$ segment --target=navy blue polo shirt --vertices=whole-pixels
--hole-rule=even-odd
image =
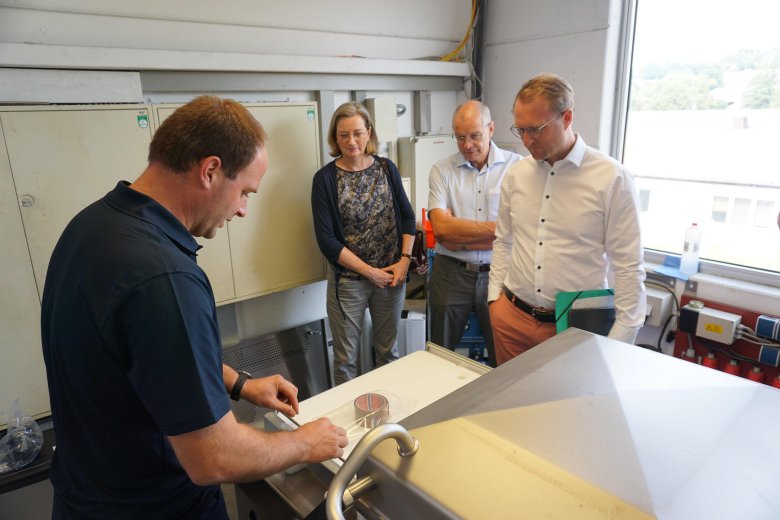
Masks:
[[[92,518],[210,518],[209,507],[225,508],[217,486],[197,487],[183,470],[166,437],[204,428],[217,422],[230,408],[222,377],[220,337],[212,288],[205,274],[196,264],[197,243],[184,226],[162,205],[120,182],[113,191],[80,212],[66,227],[51,257],[42,302],[42,342],[57,441],[50,474],[61,517]]]

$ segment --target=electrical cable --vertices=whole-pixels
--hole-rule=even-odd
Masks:
[[[676,311],[667,318],[662,328],[657,341],[657,348],[662,351],[661,343],[662,343],[665,333],[672,319],[680,315],[680,305],[674,292],[667,286],[661,283],[651,280],[645,280],[645,285],[648,285],[658,287],[668,292],[672,297]]]
[[[737,353],[733,349],[729,348],[724,348],[708,343],[707,348],[714,350],[721,353],[730,358],[751,363],[756,363],[759,361]]]
[[[664,337],[665,332],[667,329],[669,325],[672,320],[673,319],[677,317],[677,314],[670,314],[668,318],[666,320],[663,327],[662,328],[657,341],[657,348],[658,348],[660,352],[662,348],[661,345],[662,341]]]
[[[755,332],[750,327],[740,324],[737,328],[736,337],[747,342],[761,345],[776,346],[780,347],[780,343],[768,338],[763,338],[755,334]]]
[[[455,50],[440,58],[440,61],[456,61],[455,59],[457,55],[463,48],[466,44],[471,36],[477,14],[477,8],[478,0],[472,0],[471,16],[468,28],[466,34],[460,43]]]
[[[754,344],[761,345],[776,347],[780,347],[780,344],[766,340],[762,338],[750,335],[743,335],[745,334],[737,336],[739,340]]]
[[[673,301],[675,305],[676,311],[678,314],[680,311],[680,305],[674,292],[667,286],[658,282],[651,280],[645,280],[645,285],[649,285],[661,288],[670,293]]]
[[[732,349],[728,347],[726,354],[735,359],[751,363],[760,363],[759,359],[755,359],[739,354]]]
[[[739,354],[729,347],[722,347],[715,342],[704,338],[699,338],[706,348],[726,356],[729,358],[754,364],[761,362],[758,360]],[[689,342],[687,346],[695,348],[695,343],[691,334],[687,332]]]
[[[464,91],[467,97],[471,97],[472,92],[466,92],[465,86],[470,81],[478,83],[481,90],[484,85],[481,79],[477,74],[473,64],[470,60],[466,59],[463,62],[468,64],[470,68],[470,73],[469,80],[464,80]],[[482,93],[480,96],[471,98],[481,101],[482,99]]]

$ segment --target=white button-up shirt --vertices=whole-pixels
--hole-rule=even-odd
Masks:
[[[640,237],[638,197],[632,175],[616,160],[586,145],[581,137],[577,135],[575,145],[567,156],[553,165],[527,157],[509,170],[502,187],[488,294],[488,301],[498,299],[503,286],[532,306],[554,308],[557,293],[609,288],[608,273],[614,280],[616,321],[608,337],[632,343],[645,318],[645,301],[643,254]]]
[[[487,160],[480,172],[459,152],[439,161],[432,167],[429,178],[429,190],[428,211],[435,209],[452,210],[455,217],[470,220],[484,222],[497,220],[499,204],[501,183],[509,167],[521,160],[522,156],[510,151],[500,149],[491,141]],[[437,254],[443,254],[466,262],[483,264],[491,262],[491,250],[469,251],[450,251],[437,242],[435,250]]]

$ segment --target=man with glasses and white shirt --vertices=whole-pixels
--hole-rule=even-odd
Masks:
[[[573,90],[567,81],[553,74],[542,74],[525,83],[517,94],[513,108],[514,122],[512,133],[521,138],[531,155],[510,169],[502,186],[488,293],[489,306],[498,365],[502,364],[556,334],[555,300],[558,293],[614,287],[616,318],[608,336],[632,344],[645,318],[645,275],[640,233],[638,196],[632,176],[619,162],[586,145],[581,136],[573,132]]]
[[[487,290],[501,183],[508,168],[522,158],[518,154],[498,148],[491,140],[494,132],[494,124],[487,106],[477,100],[469,100],[458,107],[453,114],[452,126],[459,152],[439,161],[432,167],[429,178],[429,215],[437,242],[431,277],[429,296],[431,341],[453,350],[460,342],[471,311],[475,311],[485,339],[490,365],[495,366],[492,332],[487,304]]]

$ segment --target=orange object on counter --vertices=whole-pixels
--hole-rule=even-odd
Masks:
[[[434,248],[436,243],[433,229],[432,224],[427,217],[425,208],[422,208],[422,223],[423,231],[425,236],[425,240],[426,248],[430,249]]]

